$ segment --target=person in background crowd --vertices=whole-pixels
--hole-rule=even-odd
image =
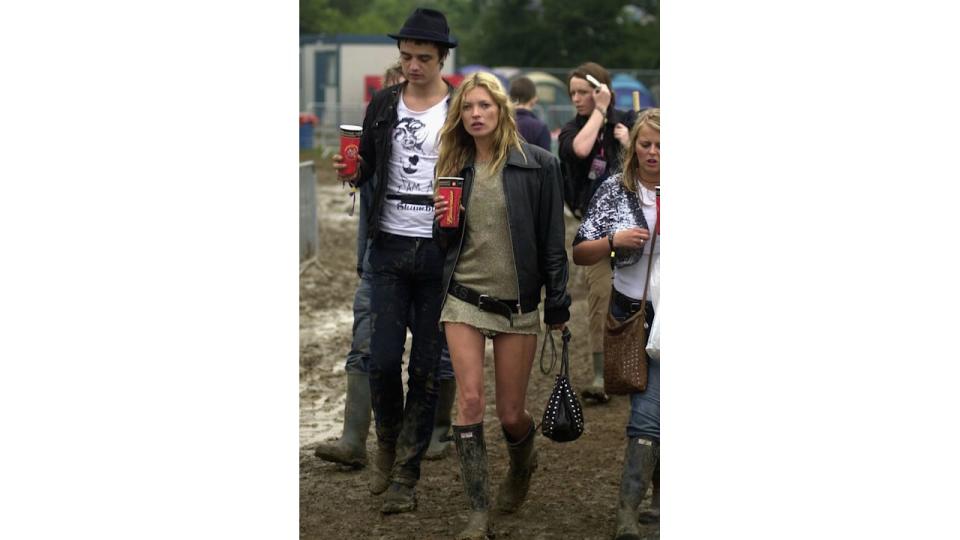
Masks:
[[[614,251],[614,300],[609,307],[610,314],[621,322],[641,309],[649,257],[659,257],[660,237],[652,254],[649,245],[650,236],[657,233],[656,187],[660,185],[660,112],[658,107],[641,112],[629,135],[629,150],[624,161],[623,172],[616,174],[600,187],[585,214],[574,241],[573,260],[577,265],[590,265],[607,261]],[[648,379],[646,391],[630,395],[631,410],[626,429],[627,440],[617,515],[617,540],[639,539],[637,509],[655,472],[659,470],[659,359],[648,357]],[[645,315],[647,328],[653,323],[654,305],[647,299]],[[654,486],[654,507],[659,507],[659,490]],[[642,351],[646,344],[638,344]]]
[[[521,76],[512,80],[510,86],[510,98],[515,104],[517,126],[521,136],[528,142],[551,152],[551,142],[550,133],[547,125],[534,114],[533,109],[538,100],[536,86],[527,76]]]
[[[413,511],[417,503],[415,488],[420,476],[420,464],[431,439],[437,410],[439,358],[442,345],[438,324],[441,297],[442,255],[432,236],[434,166],[437,158],[437,137],[445,119],[451,88],[439,75],[450,48],[456,47],[457,41],[451,38],[445,16],[437,10],[418,8],[410,15],[398,33],[388,35],[396,40],[406,83],[382,89],[373,96],[364,117],[357,171],[343,180],[357,186],[373,182],[367,229],[371,242],[367,256],[371,283],[372,332],[370,342],[369,382],[379,448],[371,468],[371,493],[386,493],[381,507],[382,514]],[[402,378],[402,358],[408,323],[412,324],[413,343],[409,358],[407,391],[404,397]],[[334,170],[345,168],[342,155],[333,155]]]
[[[386,88],[406,81],[403,75],[401,63],[397,62],[387,68],[383,76],[383,83],[382,87]]]
[[[562,128],[559,137],[559,156],[564,166],[564,198],[576,218],[582,216],[597,189],[607,178],[621,168],[621,152],[628,144],[629,128],[633,126],[636,116],[633,111],[626,112],[613,108],[614,95],[610,88],[610,74],[601,66],[590,61],[577,67],[568,75],[568,86],[577,115]],[[588,302],[590,322],[589,338],[594,374],[593,381],[583,390],[582,395],[587,402],[605,403],[609,399],[603,388],[603,328],[609,301],[611,274],[609,261],[601,260],[595,264],[588,266],[583,273],[588,290]],[[600,85],[594,85],[587,77],[591,77]]]
[[[544,323],[552,329],[562,329],[569,318],[570,296],[566,293],[567,269],[559,161],[554,155],[519,139],[510,103],[497,77],[479,71],[466,78],[456,92],[441,133],[437,176],[463,176],[461,225],[455,228],[434,227],[434,235],[445,254],[443,276],[445,295],[440,319],[446,335],[459,389],[458,424],[453,427],[463,482],[471,513],[458,539],[486,538],[489,533],[486,450],[483,425],[485,407],[483,362],[486,338],[493,341],[497,414],[501,424],[510,457],[509,471],[498,492],[497,509],[504,513],[516,512],[524,501],[538,460],[534,446],[535,422],[524,406],[539,331],[541,291],[545,288]],[[446,212],[450,203],[438,194],[435,205],[437,219]]]

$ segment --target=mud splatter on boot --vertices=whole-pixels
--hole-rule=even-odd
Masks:
[[[493,537],[488,518],[489,499],[488,494],[488,474],[486,450],[482,423],[465,426],[453,426],[454,439],[460,463],[461,476],[466,497],[471,511],[464,529],[457,534],[456,540],[482,540]]]
[[[433,431],[429,446],[424,456],[426,460],[437,460],[446,457],[449,452],[451,439],[450,434],[452,410],[456,392],[456,383],[455,379],[439,381],[439,391],[436,414]]]
[[[384,514],[392,514],[412,511],[416,509],[417,501],[415,487],[395,482],[392,482],[384,497],[380,512]]]
[[[371,406],[370,389],[368,375],[364,373],[347,373],[347,388],[344,415],[344,422],[342,435],[339,440],[333,443],[322,443],[316,448],[315,455],[323,460],[359,468],[365,467],[367,463],[367,455],[366,444],[371,418]]]
[[[394,464],[396,451],[394,447],[389,447],[379,442],[378,449],[370,468],[370,480],[369,489],[372,494],[378,495],[386,491],[390,484],[390,475]]]
[[[500,485],[497,500],[497,510],[504,513],[512,513],[517,511],[525,500],[529,487],[530,479],[537,466],[537,454],[534,443],[536,433],[535,424],[531,418],[529,432],[519,441],[513,443],[506,431],[503,432],[506,439],[510,458],[510,466],[506,477]]]
[[[658,460],[651,480],[652,488],[651,499],[648,507],[642,509],[639,513],[639,519],[640,523],[649,524],[654,524],[659,522],[660,512],[660,508],[659,497],[660,493],[659,486],[659,477],[660,465]]]
[[[637,509],[646,491],[659,457],[659,443],[640,438],[629,439],[625,451],[625,456],[621,482],[619,502],[616,519],[617,525],[615,540],[640,540]]]

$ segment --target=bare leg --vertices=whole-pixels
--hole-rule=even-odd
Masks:
[[[445,333],[453,367],[458,391],[457,401],[458,409],[457,425],[471,425],[483,422],[485,404],[483,378],[483,368],[485,339],[475,327],[461,323],[444,323]]]
[[[537,455],[534,445],[535,432],[533,419],[525,410],[526,392],[536,347],[537,339],[535,335],[503,334],[493,338],[494,344],[497,413],[503,427],[510,459],[509,472],[501,484],[497,499],[497,507],[501,512],[510,513],[517,511],[526,499],[532,473],[537,469]]]
[[[536,350],[537,336],[521,334],[501,334],[493,338],[496,388],[496,407],[498,416],[505,431],[515,440],[521,440],[528,432],[532,421],[525,409],[525,401],[529,379]]]

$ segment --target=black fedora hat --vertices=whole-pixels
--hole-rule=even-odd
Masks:
[[[405,39],[411,40],[433,42],[452,48],[457,47],[457,41],[449,36],[449,28],[444,14],[436,10],[425,8],[417,8],[408,18],[399,32],[395,34],[386,34],[390,37],[398,40]]]

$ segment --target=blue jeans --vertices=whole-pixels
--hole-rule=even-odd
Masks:
[[[635,438],[639,437],[659,443],[659,433],[660,429],[659,414],[659,359],[648,358],[648,378],[647,387],[644,392],[630,394],[631,407],[630,416],[626,428],[626,434],[628,438]],[[631,314],[615,303],[611,303],[611,315],[619,321],[623,321]],[[652,323],[654,312],[652,304],[647,301],[645,314],[648,329]]]
[[[367,374],[370,355],[370,338],[373,331],[370,304],[372,283],[370,278],[371,274],[368,252],[364,250],[363,265],[363,270],[358,287],[356,291],[353,306],[354,319],[351,348],[346,357],[345,370],[349,373]],[[442,343],[439,372],[439,380],[454,380],[454,374],[448,349],[444,337],[441,332]],[[413,321],[413,309],[411,305],[410,316],[410,321]],[[365,241],[365,250],[369,247],[369,241]],[[408,322],[408,327],[412,327],[412,323]]]
[[[413,486],[420,477],[420,462],[431,437],[436,412],[441,336],[438,325],[442,295],[442,275],[443,257],[439,248],[432,238],[412,238],[381,232],[369,249],[371,292],[372,333],[370,343],[369,376],[372,402],[379,445],[396,449],[396,457],[391,481]],[[406,396],[402,385],[402,356],[408,322],[412,322],[413,341],[407,369],[408,380]],[[409,321],[411,306],[414,311],[413,321]]]

